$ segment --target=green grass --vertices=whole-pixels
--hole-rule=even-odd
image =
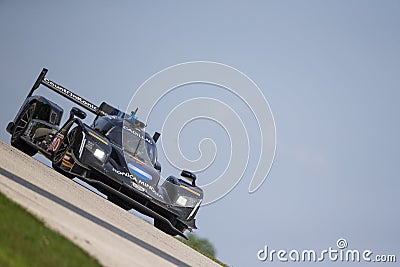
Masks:
[[[180,237],[175,238],[177,239],[188,246],[200,253],[212,260],[218,264],[224,267],[229,267],[228,265],[224,263],[219,260],[214,256],[209,253],[208,253],[200,247],[199,246],[197,242],[193,242],[191,235],[196,236],[192,234],[189,234],[188,236],[189,240],[184,239]],[[215,255],[215,252],[214,253]]]
[[[24,209],[0,193],[0,267],[22,267],[26,266],[33,267],[52,267],[54,266],[61,267],[74,266],[97,267],[101,266],[98,261],[91,257],[85,252],[64,237],[48,228],[39,220]]]

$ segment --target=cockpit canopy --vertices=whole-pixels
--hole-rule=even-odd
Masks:
[[[157,149],[154,141],[151,136],[136,124],[123,119],[121,117],[114,115],[109,115],[96,118],[93,127],[96,131],[104,135],[114,144],[121,148],[127,156],[133,157],[145,163],[153,165],[157,162]]]

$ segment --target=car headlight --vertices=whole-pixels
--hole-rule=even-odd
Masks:
[[[106,153],[100,146],[89,140],[88,140],[85,145],[86,149],[92,153],[94,157],[98,159],[99,160],[104,163],[106,158]]]
[[[181,206],[185,206],[187,202],[187,199],[185,197],[181,196],[180,195],[176,201],[177,204]]]
[[[98,159],[103,162],[104,158],[105,158],[105,153],[104,151],[100,149],[96,149],[93,153],[94,156]]]
[[[196,206],[196,205],[199,201],[199,199],[197,199],[185,196],[179,196],[176,201],[176,204],[180,205],[178,206],[188,207],[192,207]]]

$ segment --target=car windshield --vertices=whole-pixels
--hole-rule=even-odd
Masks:
[[[156,160],[156,147],[154,143],[142,132],[132,130],[124,127],[123,131],[119,126],[114,126],[108,131],[106,135],[111,141],[119,146],[123,149],[124,153],[131,157],[133,157],[143,162],[151,164],[155,164]]]

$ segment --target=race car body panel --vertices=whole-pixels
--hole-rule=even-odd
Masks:
[[[15,122],[21,116],[21,112],[28,106],[34,106],[34,113],[33,118],[39,121],[46,122],[50,124],[55,126],[59,126],[60,124],[63,113],[63,109],[56,104],[49,100],[41,96],[32,96],[27,98],[26,98],[20,109],[17,114],[13,122],[9,124],[6,129],[9,133],[12,133]]]

